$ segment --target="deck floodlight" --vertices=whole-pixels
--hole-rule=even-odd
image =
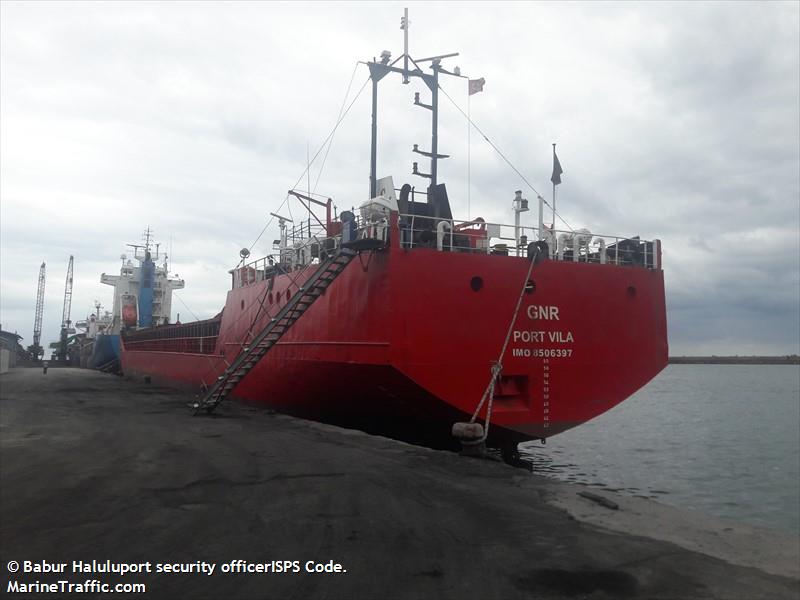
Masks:
[[[381,54],[381,64],[385,65],[388,64],[391,58],[391,52],[387,50],[383,50]]]

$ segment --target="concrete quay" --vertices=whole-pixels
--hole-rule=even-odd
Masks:
[[[16,369],[0,376],[0,588],[58,582],[145,583],[146,598],[377,599],[651,598],[658,599],[796,599],[800,597],[799,538],[727,524],[644,500],[614,497],[620,510],[610,510],[576,494],[584,488],[541,478],[496,462],[472,459],[231,403],[222,405],[217,416],[192,417],[186,405],[192,398],[170,389],[83,369]],[[74,572],[73,561],[151,565],[152,573]],[[337,564],[343,572],[307,572],[307,562]],[[66,563],[62,573],[23,572],[28,567]],[[189,573],[155,572],[165,566],[196,570]],[[87,586],[82,597],[108,597]],[[278,572],[275,561],[289,561],[288,572]],[[28,597],[55,597],[59,594],[27,593]],[[234,572],[238,569],[266,570],[271,572]]]

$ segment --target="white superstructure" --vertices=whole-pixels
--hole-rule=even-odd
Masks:
[[[113,309],[112,308],[113,322],[110,333],[119,333],[121,329],[123,298],[132,296],[137,299],[137,313],[139,317],[139,326],[149,326],[141,320],[142,316],[149,314],[153,317],[148,325],[155,326],[171,323],[171,303],[173,290],[185,288],[185,282],[176,275],[170,277],[166,255],[163,256],[163,263],[157,264],[159,257],[159,247],[155,244],[155,252],[151,251],[149,229],[145,234],[145,245],[131,245],[134,249],[134,259],[139,262],[137,266],[124,254],[120,257],[122,261],[119,275],[101,274],[101,283],[112,286],[114,290]],[[150,309],[142,304],[148,302],[149,294],[143,293],[143,282],[148,268],[153,269],[152,296]]]

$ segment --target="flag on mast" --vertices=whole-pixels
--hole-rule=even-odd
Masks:
[[[554,147],[553,154],[553,170],[551,178],[552,185],[557,185],[561,183],[561,175],[563,172],[560,162],[557,156]]]
[[[469,91],[468,93],[470,96],[483,91],[483,88],[485,84],[485,79],[483,78],[472,80],[471,78],[469,81]]]

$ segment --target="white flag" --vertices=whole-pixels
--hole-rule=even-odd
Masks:
[[[477,93],[482,91],[485,83],[485,79],[483,78],[472,80],[471,78],[469,81],[469,95],[473,95]]]

